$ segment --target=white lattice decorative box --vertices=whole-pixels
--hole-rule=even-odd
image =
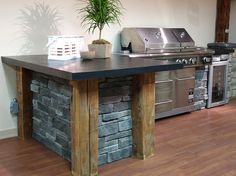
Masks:
[[[67,60],[75,58],[80,58],[80,51],[84,50],[85,44],[85,40],[83,36],[71,35],[60,35],[56,36],[49,36],[48,39],[48,59],[53,60]]]

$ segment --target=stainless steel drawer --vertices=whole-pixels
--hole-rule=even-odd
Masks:
[[[156,115],[158,113],[169,111],[173,109],[173,101],[171,100],[163,102],[159,103],[156,103],[155,107],[155,111]]]
[[[172,75],[171,72],[174,72],[172,71],[164,71],[160,72],[156,72],[155,76],[155,80],[158,81],[171,80],[172,78],[171,79]]]
[[[155,99],[157,103],[169,100],[172,100],[173,98],[173,91],[174,85],[173,80],[168,80],[166,81],[160,81],[156,82]]]
[[[185,69],[180,69],[175,71],[176,75],[176,78],[184,78],[191,77],[195,77],[195,68],[183,68]]]

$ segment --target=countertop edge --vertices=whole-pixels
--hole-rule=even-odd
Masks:
[[[108,69],[100,70],[96,70],[80,72],[69,72],[55,68],[50,67],[25,61],[19,60],[21,59],[14,58],[14,56],[1,56],[2,63],[13,66],[20,67],[45,74],[69,80],[78,80],[100,78],[118,76],[132,75],[146,73],[164,71],[172,70],[181,69],[183,68],[183,64],[178,63],[174,62],[169,62],[165,64],[142,66],[122,68]]]
[[[8,58],[8,56],[1,56],[2,63],[6,64],[11,66],[20,67],[37,72],[50,75],[69,80],[72,80],[72,73],[66,72],[58,69],[52,68],[48,69],[48,67],[44,66],[36,65],[32,63],[28,63],[14,59],[12,59]]]

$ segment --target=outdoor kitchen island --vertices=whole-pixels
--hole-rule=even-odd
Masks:
[[[71,92],[71,98],[63,99],[64,95],[60,95],[61,92],[57,93],[53,92],[58,101],[69,105],[70,122],[71,142],[71,165],[72,175],[76,176],[85,175],[98,175],[98,153],[99,144],[98,137],[105,134],[100,134],[98,126],[99,122],[100,103],[99,94],[106,94],[109,89],[115,89],[107,87],[107,89],[99,88],[99,84],[104,84],[99,80],[107,78],[115,79],[116,77],[127,76],[131,77],[131,93],[130,102],[131,100],[131,111],[130,115],[132,119],[132,149],[133,156],[142,159],[146,159],[154,154],[154,144],[155,136],[154,132],[155,116],[155,72],[179,69],[183,68],[182,64],[166,60],[157,60],[150,58],[130,58],[127,56],[114,55],[110,58],[106,59],[98,59],[88,60],[76,59],[65,61],[58,61],[48,60],[47,55],[39,55],[35,56],[10,56],[2,57],[2,62],[16,69],[17,97],[19,105],[18,122],[18,135],[20,139],[24,140],[32,137],[33,116],[35,99],[39,95],[33,95],[32,89],[37,92],[37,88],[48,89],[50,81],[50,86],[56,88],[57,83],[52,82],[57,79],[61,84],[64,79]],[[42,75],[48,79],[48,83],[40,82],[35,80],[35,75]],[[127,121],[118,122],[119,128],[130,129],[123,123]],[[110,133],[111,129],[106,129],[104,125],[104,133]],[[48,102],[48,97],[44,97],[44,103]],[[55,115],[59,116],[64,113],[56,112]],[[104,119],[106,120],[114,117],[110,115]],[[47,107],[42,103],[37,106]],[[53,81],[49,80],[53,77]],[[129,100],[129,97],[124,98]]]

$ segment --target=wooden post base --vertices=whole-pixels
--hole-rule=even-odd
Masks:
[[[72,158],[71,162],[72,166],[72,176],[98,176],[98,80],[82,80],[80,81],[71,81],[72,89],[71,117],[72,141]]]
[[[17,98],[19,106],[18,121],[18,137],[23,140],[27,139],[32,137],[32,93],[30,89],[30,85],[32,80],[32,71],[30,70],[25,69],[21,67],[17,67],[16,70],[16,76],[17,94]]]
[[[148,158],[154,155],[155,147],[155,136],[154,132],[155,126],[155,73],[149,73],[145,74],[137,75],[133,77],[132,96],[132,108],[133,138],[133,146],[134,154],[137,158],[144,159]]]

